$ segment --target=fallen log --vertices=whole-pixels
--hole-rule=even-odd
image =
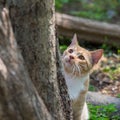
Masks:
[[[56,22],[58,35],[64,35],[62,36],[72,37],[75,32],[77,34],[79,39],[85,40],[97,43],[106,43],[117,46],[120,46],[120,27],[119,25],[111,24],[103,22],[93,21],[94,20],[85,19],[78,17],[74,17],[69,15],[58,13],[56,13]]]
[[[100,94],[102,93],[95,92],[91,92],[89,91],[87,95],[87,102],[92,104],[95,105],[103,105],[114,104],[116,107],[119,112],[120,110],[120,98],[113,97],[106,95]]]
[[[113,97],[106,95],[100,94],[102,93],[95,92],[91,92],[89,91],[87,95],[87,100],[86,98],[87,102],[88,103],[89,103],[93,105],[103,105],[114,104],[116,108],[117,111],[114,111],[112,114],[111,112],[111,116],[116,116],[114,115],[120,116],[120,98]]]

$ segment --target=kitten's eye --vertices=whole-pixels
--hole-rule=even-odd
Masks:
[[[69,53],[73,53],[73,49],[69,49],[68,51]]]
[[[79,55],[78,58],[82,60],[86,60],[85,59],[83,55]]]

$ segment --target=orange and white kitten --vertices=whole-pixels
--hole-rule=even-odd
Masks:
[[[88,110],[86,102],[86,95],[88,90],[89,84],[89,77],[90,71],[95,64],[97,64],[103,53],[103,50],[101,49],[94,51],[89,51],[79,46],[77,40],[76,34],[75,34],[70,45],[64,52],[62,57],[62,61],[63,65],[65,78],[68,89],[69,94],[72,101],[73,112],[73,116],[74,120],[88,120],[89,118]]]

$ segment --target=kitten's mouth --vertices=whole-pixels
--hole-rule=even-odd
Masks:
[[[69,59],[65,61],[67,62],[66,63],[72,64],[70,63],[72,63],[70,59]]]
[[[69,58],[71,57],[68,56],[64,58],[64,61],[66,65],[72,65],[73,64],[73,60]]]
[[[65,71],[73,76],[81,76],[81,70],[80,66],[79,66],[72,61],[70,60],[66,60],[64,64]]]
[[[72,67],[73,63],[74,62],[70,59],[66,59],[68,60],[65,60],[65,65],[69,67]]]

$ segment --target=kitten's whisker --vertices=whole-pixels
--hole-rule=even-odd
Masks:
[[[78,72],[78,75],[80,73],[78,65],[76,65],[76,68]]]
[[[75,70],[75,65],[73,64],[72,76],[74,74]]]
[[[73,76],[74,75],[75,75],[76,71],[76,64],[74,64]],[[74,76],[74,77],[75,77],[75,76]]]
[[[86,65],[84,65],[80,64],[79,66],[85,71],[87,69],[89,68],[86,68]]]
[[[77,71],[79,75],[79,68],[75,63],[75,74],[77,77]]]
[[[76,64],[74,64],[75,67],[74,76],[75,74],[74,78],[76,75],[76,73],[77,69]]]
[[[81,64],[79,65],[85,67],[85,65],[83,64]]]
[[[77,68],[76,63],[75,65],[75,74],[76,76]]]
[[[83,65],[82,67],[79,63],[79,65],[80,73],[83,69]],[[81,72],[81,74],[82,74],[82,73]]]
[[[79,75],[81,75],[81,71],[79,65],[78,67],[79,71]]]

